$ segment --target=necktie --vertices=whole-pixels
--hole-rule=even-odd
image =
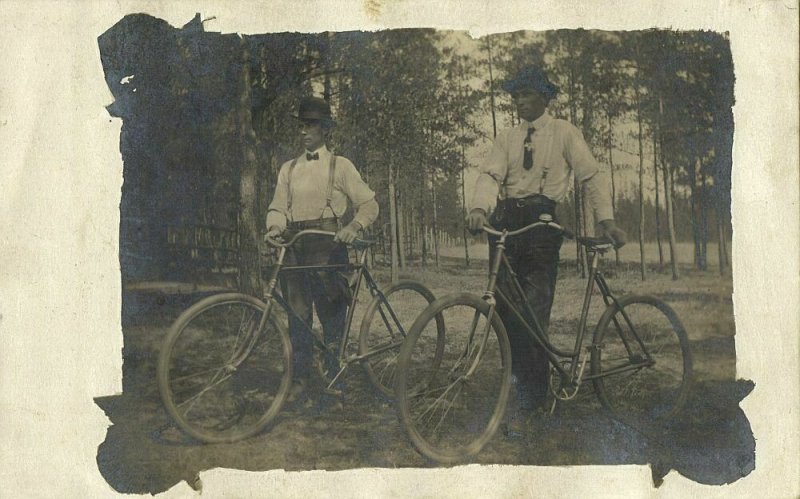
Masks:
[[[523,144],[524,149],[524,153],[523,166],[525,170],[530,170],[533,166],[533,151],[532,136],[535,129],[532,127],[530,127],[527,134]]]
[[[319,154],[317,153],[306,153],[306,157],[307,161],[315,160],[319,160]]]

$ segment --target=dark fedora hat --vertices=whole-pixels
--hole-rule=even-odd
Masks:
[[[550,82],[543,70],[536,66],[527,66],[520,69],[514,77],[503,82],[502,87],[504,90],[512,94],[524,89],[532,89],[537,91],[548,99],[553,99],[557,95],[559,90],[557,86]]]
[[[301,120],[308,121],[321,121],[330,124],[334,123],[331,112],[331,108],[329,103],[323,99],[315,97],[305,97],[300,101],[297,115],[295,117]]]

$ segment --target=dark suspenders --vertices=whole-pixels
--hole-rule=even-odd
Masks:
[[[329,172],[327,189],[326,194],[326,208],[330,209],[333,216],[336,217],[336,215],[333,209],[331,204],[334,186],[335,178],[336,156],[333,154],[331,154],[331,158],[329,162]],[[324,208],[320,218],[324,214]]]

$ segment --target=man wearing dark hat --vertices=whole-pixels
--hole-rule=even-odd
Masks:
[[[482,164],[466,222],[471,231],[478,232],[487,221],[487,214],[497,200],[490,224],[511,230],[536,222],[543,213],[555,216],[556,204],[566,198],[573,175],[585,185],[586,195],[604,232],[619,247],[625,244],[625,234],[614,222],[607,174],[593,156],[580,131],[567,121],[554,118],[546,112],[547,105],[559,92],[539,67],[524,67],[515,77],[504,82],[503,87],[513,97],[521,123],[498,134],[487,158]],[[554,294],[562,235],[543,229],[508,239],[506,253],[540,325],[547,331]],[[549,366],[546,355],[503,303],[498,302],[497,310],[506,326],[512,350],[513,391],[506,425],[510,434],[524,433],[525,415],[544,405],[547,397]],[[500,275],[499,284],[509,289]],[[509,290],[507,296],[515,296]]]
[[[324,99],[309,97],[301,100],[297,116],[305,150],[300,156],[283,164],[279,172],[275,193],[267,214],[268,237],[272,238],[306,229],[316,229],[336,232],[335,237],[315,235],[303,236],[286,254],[285,265],[311,265],[348,263],[346,244],[352,242],[361,230],[369,226],[378,216],[378,207],[374,193],[363,180],[353,164],[346,158],[332,154],[325,145],[327,134],[334,125],[329,104]],[[346,279],[341,274],[296,272],[287,274],[281,282],[284,296],[296,314],[310,327],[313,319],[312,310],[316,309],[326,343],[338,341],[342,336],[350,294]],[[290,319],[290,332],[292,340],[295,385],[290,393],[290,398],[295,399],[306,387],[311,373],[312,343],[308,335],[294,319]],[[352,221],[342,227],[341,218],[350,203],[355,213]],[[330,370],[336,366],[326,365]]]

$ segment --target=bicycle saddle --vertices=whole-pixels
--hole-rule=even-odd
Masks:
[[[373,245],[377,244],[377,240],[371,239],[366,239],[356,238],[351,244],[352,247],[359,250],[363,250]]]
[[[576,240],[581,244],[592,250],[606,251],[613,247],[613,241],[606,237],[577,237]]]

